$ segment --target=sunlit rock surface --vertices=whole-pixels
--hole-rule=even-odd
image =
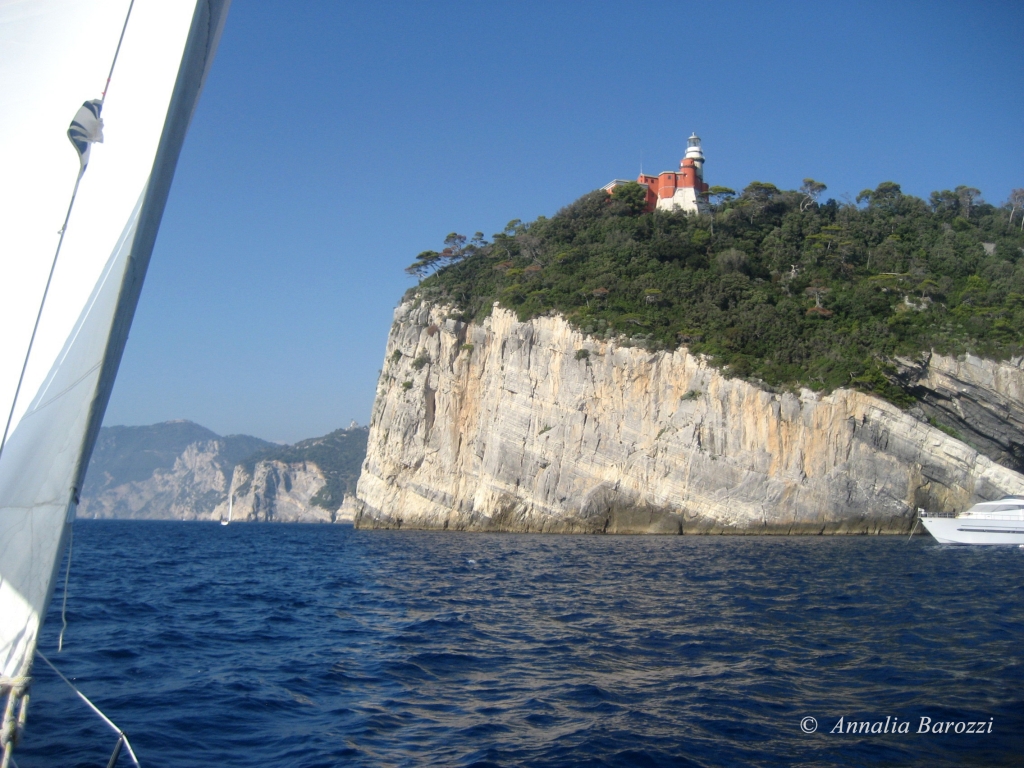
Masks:
[[[553,532],[718,533],[873,533],[909,531],[917,508],[956,512],[976,501],[1024,491],[1024,477],[929,423],[923,412],[906,412],[880,399],[847,389],[824,396],[808,391],[777,394],[738,379],[728,379],[684,349],[655,353],[585,336],[557,316],[522,322],[500,307],[478,325],[449,319],[449,308],[405,302],[396,310],[372,415],[368,448],[357,490],[356,526]],[[975,400],[1003,397],[1020,413],[1020,365],[972,361]],[[1007,378],[1018,383],[991,388],[987,382]]]

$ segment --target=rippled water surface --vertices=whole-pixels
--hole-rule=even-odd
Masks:
[[[612,537],[364,531],[332,526],[79,521],[76,525],[64,653],[55,653],[61,590],[56,593],[40,647],[130,735],[143,766],[543,766],[1020,765],[1024,741],[1024,549],[938,546],[931,538],[855,537]],[[115,739],[43,664],[36,663],[28,734],[17,756],[21,766],[105,766]],[[829,734],[839,719],[869,722],[912,722],[910,734]],[[923,716],[935,722],[992,722],[991,734],[916,734]],[[805,734],[799,724],[806,715],[818,719],[818,732]]]

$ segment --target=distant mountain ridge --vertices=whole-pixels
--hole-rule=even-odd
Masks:
[[[275,447],[273,443],[248,435],[234,435],[223,437],[202,426],[188,420],[176,420],[147,426],[124,426],[102,427],[92,457],[83,492],[83,496],[95,496],[110,487],[149,479],[156,470],[169,470],[187,447],[195,443],[219,441],[223,447],[218,451],[218,464],[230,464],[229,471],[239,462],[258,451]]]
[[[234,520],[334,521],[347,493],[353,493],[365,451],[367,429],[355,426],[285,447],[248,435],[221,436],[202,426],[182,419],[148,426],[102,428],[87,475],[77,516],[84,518],[158,519],[193,520],[218,519],[227,515],[228,493],[233,481],[246,487],[235,489]]]

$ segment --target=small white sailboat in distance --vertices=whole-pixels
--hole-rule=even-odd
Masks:
[[[231,522],[233,502],[233,492],[229,494],[229,506],[228,515],[226,519],[221,519],[221,525],[227,526]]]

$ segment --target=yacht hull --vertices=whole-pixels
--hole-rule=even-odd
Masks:
[[[1001,545],[1024,544],[1024,520],[1014,520],[955,518],[936,518],[922,517],[921,522],[934,538],[941,543],[971,544],[980,545]]]

